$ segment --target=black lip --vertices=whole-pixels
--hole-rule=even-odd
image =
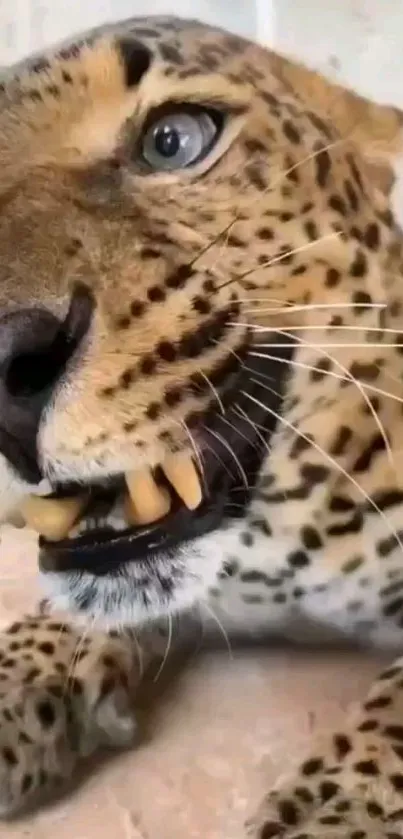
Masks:
[[[277,424],[276,414],[280,413],[290,366],[286,362],[292,360],[295,344],[291,338],[276,334],[276,347],[270,350],[270,358],[249,356],[244,374],[245,388],[251,399],[237,393],[236,404],[242,411],[230,406],[225,413],[225,425],[217,414],[207,418],[204,432],[209,445],[215,452],[206,449],[204,459],[205,499],[196,511],[190,511],[179,505],[176,510],[156,525],[114,533],[100,532],[89,541],[87,537],[55,543],[40,541],[39,565],[43,572],[56,572],[85,571],[97,576],[105,575],[127,563],[152,561],[153,556],[161,553],[168,554],[185,543],[217,529],[225,519],[234,519],[242,516],[251,496],[262,460],[267,453],[267,443]],[[232,448],[243,470],[243,479],[231,454]],[[219,434],[225,441],[221,442],[209,430]]]

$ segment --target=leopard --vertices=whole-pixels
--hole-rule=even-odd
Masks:
[[[167,643],[181,650],[201,621],[213,637],[216,622],[234,639],[348,644],[391,652],[391,664],[342,727],[317,745],[290,777],[279,781],[241,829],[249,837],[396,839],[403,829],[403,658],[403,626],[402,513],[403,240],[393,196],[403,139],[403,114],[395,106],[375,103],[266,47],[202,22],[161,15],[109,24],[62,42],[3,71],[0,92],[0,511],[2,520],[37,529],[39,576],[45,598],[37,611],[5,627],[0,636],[0,814],[7,820],[75,775],[79,762],[102,747],[132,747],[139,732],[134,702],[146,670],[165,658]],[[139,518],[150,498],[163,515]]]

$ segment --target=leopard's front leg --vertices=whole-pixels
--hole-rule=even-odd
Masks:
[[[318,743],[316,748],[285,782],[280,782],[266,797],[255,815],[246,825],[246,835],[255,839],[274,839],[278,837],[289,839],[396,839],[403,836],[403,657],[385,671],[373,685],[366,699],[346,721],[346,726]]]
[[[153,661],[158,662],[166,647],[166,640],[157,627],[132,635],[111,635],[101,632],[82,633],[72,624],[58,621],[40,612],[24,618],[5,629],[0,636],[0,817],[8,817],[27,807],[34,806],[71,778],[80,759],[94,752],[102,746],[121,748],[129,746],[135,742],[137,730],[135,703],[135,693],[145,671]]]

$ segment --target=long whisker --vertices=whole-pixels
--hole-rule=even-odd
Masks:
[[[199,369],[198,372],[204,379],[212,392],[214,397],[217,402],[222,415],[225,415],[225,409],[223,403],[219,394],[207,375],[203,371]]]
[[[138,639],[135,629],[131,626],[129,636],[130,636],[130,640],[133,644],[135,648],[138,661],[139,669],[139,680],[142,681],[144,674],[144,659],[143,650],[141,645]]]
[[[200,605],[200,609],[203,607],[207,612],[213,620],[218,627],[224,639],[226,646],[228,650],[229,657],[232,661],[234,657],[229,637],[222,623],[214,611],[210,604],[204,601]]]
[[[292,332],[299,331],[324,330],[330,329],[337,331],[358,331],[357,326],[319,324],[309,325],[307,324],[296,326],[293,323],[292,328]],[[396,328],[384,328],[365,326],[365,332],[374,332],[391,333],[396,335],[397,331]],[[268,332],[278,331],[281,327],[275,326],[277,327],[264,327],[264,330]],[[291,329],[288,323],[282,328],[286,329]],[[251,329],[255,328],[253,324],[251,324]],[[398,346],[402,346],[403,342],[398,344]],[[234,322],[233,325],[239,325]]]
[[[276,297],[269,297],[265,295],[264,297],[253,297],[249,296],[245,297],[238,297],[239,302],[244,303],[256,302],[256,303],[260,302],[267,303],[269,302],[274,303],[279,303],[283,306],[294,306],[294,301]]]
[[[259,353],[250,351],[249,355],[275,361],[276,362],[302,368],[307,370],[314,371],[318,369],[314,366],[309,364],[264,353]],[[400,397],[383,389],[370,384],[366,382],[361,382],[362,387],[372,392],[389,398],[403,404],[403,398]],[[335,378],[341,381],[347,382],[350,380],[346,377],[333,371],[323,371],[324,375]],[[252,368],[246,368],[247,372],[256,373]],[[264,346],[271,347],[272,345],[269,344],[265,345],[255,345],[258,346]]]
[[[182,420],[181,423],[187,433],[193,449],[197,463],[202,475],[204,472],[204,468],[202,459],[202,455],[196,442],[191,431],[184,420]]]
[[[234,474],[230,470],[228,466],[219,456],[213,447],[209,445],[205,440],[203,446],[214,456],[214,457],[232,481],[234,478]]]
[[[251,424],[254,431],[263,444],[269,456],[270,456],[272,452],[272,448],[269,443],[260,431],[258,425],[250,419],[244,410],[238,404],[234,407],[239,416],[240,415],[247,421]],[[284,492],[284,500],[286,500],[286,492]],[[257,489],[254,486],[253,489]],[[279,396],[281,394],[276,394]]]
[[[392,381],[396,383],[402,388],[402,379],[398,376],[393,374],[387,369],[385,369],[375,362],[374,361],[375,366],[380,370],[381,370],[384,376],[388,378]]]
[[[268,193],[273,191],[278,186],[293,172],[313,160],[325,151],[330,151],[334,148],[345,143],[345,138],[339,138],[323,146],[310,153],[283,171],[263,190],[258,195],[254,194],[253,198],[248,206],[253,206],[263,199]],[[201,258],[224,236],[230,232],[233,227],[241,218],[243,207],[235,215],[233,219],[224,226],[218,234],[208,243],[204,246],[188,264],[189,268],[193,267],[196,262]]]
[[[270,456],[271,450],[270,446],[268,442],[265,438],[260,432],[257,424],[252,421],[248,416],[246,412],[236,403],[235,408],[236,412],[246,421],[252,426],[254,432],[258,437],[267,451]]]
[[[305,243],[302,245],[283,252],[274,256],[262,264],[260,264],[244,272],[233,277],[229,280],[216,287],[217,290],[220,290],[235,282],[239,282],[263,269],[267,269],[277,264],[282,262],[291,256],[303,252],[316,246],[326,240],[340,237],[340,232],[332,232],[331,234],[327,234],[320,238],[312,242]]]
[[[332,232],[321,237],[311,242],[305,243],[303,245],[296,247],[270,258],[267,262],[254,267],[237,276],[236,280],[241,280],[262,269],[267,268],[282,262],[289,257],[304,252],[313,248],[324,241],[336,238],[340,238],[340,232]]]
[[[156,683],[160,677],[167,661],[172,644],[173,632],[173,623],[171,614],[169,612],[168,617],[168,631],[167,642],[163,658],[160,666],[157,672],[154,677],[153,681]]]
[[[395,539],[403,553],[403,544],[398,533],[393,527],[390,521],[383,511],[362,487],[357,480],[350,475],[334,458],[319,446],[312,439],[302,432],[292,423],[272,409],[245,391],[241,393],[251,401],[268,412],[278,421],[294,432],[297,436],[303,439],[323,456],[355,487],[360,494],[377,513],[384,522],[388,530]]]
[[[248,443],[252,445],[252,446],[256,451],[258,447],[256,444],[252,444],[248,437],[244,434],[232,423],[226,418],[221,416],[217,417],[223,422],[227,424],[232,430]]]
[[[181,420],[176,423],[181,426],[184,430],[187,435],[193,450],[195,457],[197,463],[202,476],[204,473],[204,466],[202,456],[198,446],[193,436],[191,431],[184,420]]]
[[[388,305],[382,302],[376,303],[326,302],[328,303],[296,304],[279,307],[258,307],[254,309],[244,310],[245,314],[249,313],[254,314],[291,314],[299,312],[334,309],[385,309]],[[233,326],[249,326],[259,331],[268,331],[271,327],[251,324],[249,322],[243,323],[238,321],[228,322]]]
[[[357,348],[363,349],[368,348],[379,348],[380,346],[379,342],[369,343],[365,342],[361,343],[346,343],[319,343],[318,344],[310,343],[305,345],[315,349],[338,348],[336,349],[344,348],[348,349]],[[295,342],[285,343],[284,342],[278,343],[270,343],[270,348],[289,348],[294,346]],[[381,348],[391,348],[402,347],[403,343],[382,343]],[[276,332],[282,333],[281,329],[272,330]]]
[[[320,345],[321,353],[340,369],[348,378],[348,380],[355,384],[365,402],[370,413],[373,417],[384,442],[389,461],[394,471],[396,471],[396,467],[394,462],[393,455],[387,435],[379,416],[370,399],[366,393],[360,380],[353,375],[344,364],[323,349],[323,345]],[[310,349],[316,346],[299,337],[294,336],[300,346],[304,346]],[[279,333],[286,337],[294,337],[290,331],[279,330]],[[357,344],[356,346],[361,346]],[[387,346],[383,344],[382,346]]]
[[[218,440],[229,452],[234,460],[237,466],[245,486],[248,490],[248,481],[247,476],[239,459],[231,447],[222,435],[210,428],[205,425],[205,430]]]
[[[355,384],[362,396],[369,410],[373,417],[384,442],[390,464],[395,472],[396,474],[396,465],[394,461],[393,454],[385,429],[375,408],[370,399],[366,393],[362,382],[352,375],[348,369],[330,354],[324,351],[324,355],[328,358],[346,374],[342,381],[349,381]],[[300,345],[302,344],[311,348],[312,345],[307,342],[303,342],[302,339],[297,339]],[[282,330],[278,330],[286,336],[290,334]],[[290,359],[291,364],[294,363]]]
[[[68,692],[70,685],[74,680],[74,675],[76,667],[80,659],[80,655],[83,649],[86,639],[90,634],[96,621],[93,618],[89,625],[85,626],[76,644],[65,679],[65,683],[66,691]]]

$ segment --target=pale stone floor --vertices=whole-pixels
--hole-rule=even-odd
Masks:
[[[223,650],[193,657],[186,669],[156,705],[147,726],[148,736],[137,749],[119,756],[96,769],[72,795],[23,821],[0,827],[0,835],[12,839],[109,839],[112,835],[119,839],[238,839],[243,818],[270,784],[308,749],[314,735],[340,723],[350,703],[359,698],[383,663],[380,658],[361,653],[328,651],[320,653],[287,649],[240,652],[234,650],[231,658],[223,642]],[[38,595],[35,579],[35,544],[29,533],[4,528],[0,544],[0,619],[3,624],[34,604]]]

